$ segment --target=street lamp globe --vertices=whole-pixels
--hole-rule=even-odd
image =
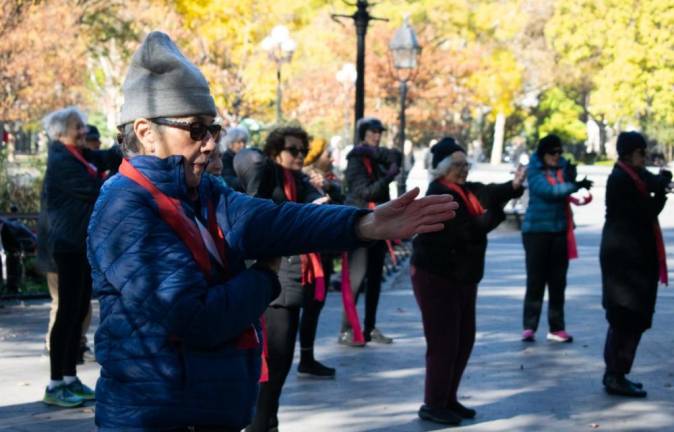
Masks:
[[[279,25],[274,27],[268,36],[264,38],[261,44],[261,48],[267,53],[269,57],[276,65],[277,86],[276,105],[276,120],[279,124],[282,119],[282,91],[281,70],[282,64],[290,62],[297,47],[296,43],[290,36],[289,30],[284,25]]]
[[[411,27],[407,18],[405,18],[403,24],[395,33],[389,45],[393,58],[393,62],[396,69],[415,69],[417,66],[417,58],[421,51],[421,47],[418,42],[416,34],[413,28]]]
[[[356,66],[352,63],[345,63],[342,67],[336,74],[336,80],[344,86],[349,86],[354,84],[357,78]]]
[[[264,38],[261,44],[262,49],[267,52],[270,58],[277,63],[286,63],[291,60],[297,46],[296,42],[291,38],[289,30],[284,25],[279,25],[274,27],[268,36]]]

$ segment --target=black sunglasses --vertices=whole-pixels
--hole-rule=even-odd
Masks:
[[[171,127],[173,127],[184,130],[189,131],[191,139],[195,141],[201,141],[205,139],[208,133],[210,133],[214,140],[218,140],[222,131],[222,126],[218,124],[212,124],[208,125],[201,121],[183,122],[162,118],[155,118],[150,120],[156,124]]]
[[[561,149],[553,149],[553,150],[546,152],[546,154],[553,155],[562,155],[562,153],[563,153]]]
[[[290,147],[286,147],[282,150],[284,150],[290,153],[293,157],[297,157],[300,153],[304,156],[306,156],[308,152],[308,150],[304,148]]]

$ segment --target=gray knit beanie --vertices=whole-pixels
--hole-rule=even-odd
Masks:
[[[200,70],[183,55],[169,36],[164,33],[155,31],[147,36],[134,55],[123,86],[124,102],[121,109],[119,122],[120,126],[140,118],[175,117],[198,115],[207,115],[216,116],[216,107],[210,92],[208,83]]]

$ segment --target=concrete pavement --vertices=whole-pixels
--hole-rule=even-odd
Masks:
[[[478,409],[478,418],[465,422],[459,430],[490,431],[573,431],[582,430],[631,431],[674,431],[674,335],[671,330],[674,319],[674,290],[661,288],[653,328],[643,337],[632,376],[644,383],[650,395],[644,400],[628,400],[604,394],[600,382],[603,369],[602,352],[606,326],[600,302],[600,277],[597,259],[600,230],[596,226],[577,230],[581,258],[571,263],[566,309],[568,330],[576,336],[573,344],[556,344],[545,341],[546,324],[543,317],[536,344],[524,344],[519,341],[521,310],[525,278],[520,233],[499,231],[491,236],[487,262],[487,271],[479,292],[477,342],[460,391],[461,402]],[[392,346],[371,345],[361,349],[347,348],[335,344],[341,308],[338,295],[331,292],[320,323],[316,349],[318,359],[338,369],[336,381],[315,381],[298,378],[294,369],[289,376],[281,402],[280,420],[282,432],[330,431],[409,432],[446,430],[441,427],[418,420],[416,413],[423,396],[425,346],[419,313],[411,289],[406,268],[386,283],[380,307],[379,328],[396,339]],[[33,302],[22,305],[6,305],[0,312],[0,431],[26,432],[59,431],[93,431],[93,406],[72,410],[50,409],[39,402],[48,378],[48,361],[40,356],[48,313],[48,302]],[[80,371],[84,382],[94,384],[98,371],[95,363],[88,363]],[[666,243],[674,246],[674,227],[665,229]],[[674,267],[674,250],[670,247],[670,269]]]

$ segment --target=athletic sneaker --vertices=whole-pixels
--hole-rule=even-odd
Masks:
[[[66,386],[70,392],[84,401],[95,400],[95,393],[92,389],[85,385],[77,378],[77,379]]]
[[[58,406],[60,407],[69,408],[81,406],[85,401],[71,392],[65,385],[61,385],[52,389],[46,388],[43,400],[45,404]]]
[[[529,329],[525,329],[522,334],[522,336],[521,340],[524,342],[534,342],[535,340],[535,333],[533,330]]]
[[[348,330],[341,332],[338,338],[338,344],[354,347],[364,347],[366,342],[358,342],[354,341],[353,332],[350,328]]]
[[[569,343],[573,341],[573,337],[564,330],[559,330],[561,331],[551,332],[547,334],[547,340],[563,343]]]
[[[384,335],[379,329],[375,328],[364,335],[365,342],[373,342],[383,344],[389,344],[393,343],[393,339]]]

